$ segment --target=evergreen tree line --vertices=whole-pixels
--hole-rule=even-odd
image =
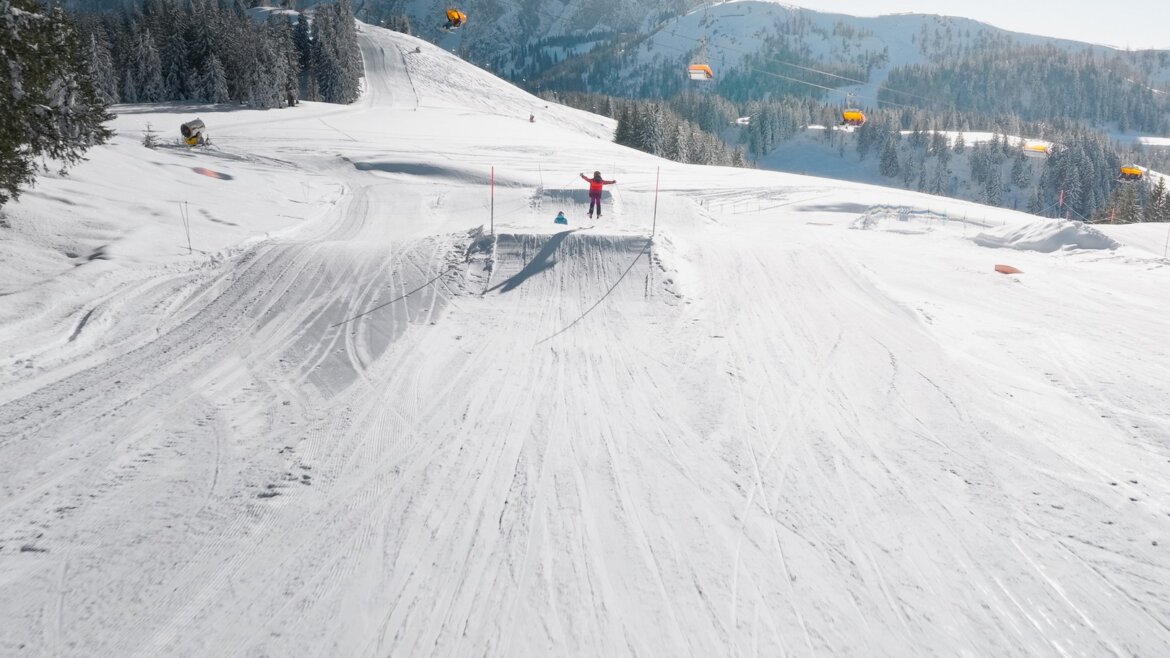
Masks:
[[[63,169],[80,161],[88,147],[106,142],[113,133],[102,124],[111,118],[85,70],[81,45],[75,26],[60,8],[47,10],[36,0],[0,0],[0,102],[0,206],[19,196],[21,188],[34,184],[36,175],[46,167],[45,159],[53,159]]]
[[[1050,45],[1015,47],[1011,51],[983,50],[960,59],[944,58],[936,63],[902,67],[892,70],[879,92],[879,100],[902,103],[913,102],[909,94],[931,99],[940,106],[987,115],[1013,113],[1025,120],[1044,121],[1056,117],[1085,120],[1096,125],[1115,125],[1121,130],[1138,130],[1164,134],[1170,131],[1170,100],[1150,87],[1144,74],[1118,54],[1108,55],[1089,49],[1074,53]]]
[[[1015,114],[1007,113],[988,115],[952,108],[942,111],[905,106],[899,107],[882,106],[878,108],[863,108],[869,122],[856,131],[859,152],[865,153],[874,134],[883,130],[917,131],[926,133],[944,131],[966,132],[981,131],[1060,142],[1061,136],[1084,130],[1084,123],[1075,119],[1055,118],[1044,121],[1028,121]],[[741,112],[751,118],[751,124],[744,132],[742,140],[750,156],[757,157],[766,154],[810,125],[837,125],[841,119],[841,106],[807,98],[786,97],[773,100],[746,103]]]
[[[747,166],[745,157],[741,149],[731,147],[714,133],[703,129],[699,123],[685,118],[683,112],[697,114],[707,112],[701,96],[683,94],[668,102],[637,101],[596,94],[573,92],[546,92],[543,97],[556,102],[618,119],[614,142],[679,162],[694,164],[733,166]],[[725,125],[726,119],[712,119],[710,114],[707,119]],[[720,99],[721,103],[727,107],[733,106]]]
[[[878,159],[880,175],[893,179],[905,188],[940,195],[972,199],[987,205],[1010,207],[1044,216],[1089,220],[1102,214],[1118,202],[1120,192],[1130,186],[1143,200],[1147,194],[1147,182],[1123,183],[1118,180],[1119,167],[1126,161],[1106,136],[1096,131],[1082,127],[1066,131],[1051,131],[1048,137],[1058,144],[1048,158],[1027,158],[1017,139],[996,132],[989,141],[968,146],[960,135],[952,141],[943,133],[915,129],[905,136],[896,122],[879,115],[854,133],[857,152],[864,159],[873,153]],[[962,175],[953,165],[956,156],[966,153],[969,172]]]
[[[1170,222],[1170,192],[1167,188],[1164,178],[1160,178],[1152,185],[1147,178],[1137,183],[1127,183],[1116,187],[1103,206],[1099,208],[1093,219],[1100,222],[1131,223],[1136,222]]]
[[[141,7],[82,17],[85,56],[90,76],[102,99],[108,103],[162,102],[179,100],[214,103],[237,102],[261,109],[294,105],[305,89],[307,99],[347,104],[358,98],[362,64],[349,0],[317,7],[312,22],[302,13],[295,25],[284,16],[274,16],[264,23],[252,17],[239,4],[222,0],[147,0]]]
[[[1134,162],[1150,167],[1165,159],[1121,149],[1102,133],[1073,120],[1063,119],[1045,123],[1024,121],[1014,114],[991,118],[955,110],[937,115],[925,110],[909,108],[867,110],[867,123],[852,132],[825,130],[821,137],[843,156],[852,149],[861,160],[876,157],[880,174],[905,188],[933,194],[971,199],[990,205],[1016,208],[1037,214],[1087,219],[1114,211],[1129,189],[1138,208],[1150,208],[1153,194],[1149,181],[1122,183],[1118,181],[1119,167]],[[752,158],[767,154],[813,125],[838,125],[841,107],[809,99],[787,98],[747,104],[742,110],[752,121],[740,132],[740,141]],[[1056,144],[1049,158],[1027,158],[1020,147],[1019,136],[1040,137]],[[982,131],[994,134],[989,142],[967,145],[961,135],[951,141],[944,132]],[[1125,218],[1154,216],[1143,212],[1124,212]],[[958,167],[955,155],[963,155],[966,165]]]
[[[634,101],[622,105],[614,138],[616,143],[683,163],[745,167],[746,163],[742,149],[729,147],[720,137],[704,131],[695,123],[684,119],[665,104],[649,101]]]

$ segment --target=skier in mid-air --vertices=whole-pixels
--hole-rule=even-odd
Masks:
[[[595,206],[598,219],[601,217],[601,200],[603,185],[609,185],[616,184],[616,180],[603,180],[600,171],[595,171],[592,178],[588,178],[581,172],[580,177],[589,184],[589,191],[590,205],[588,215],[592,219]]]

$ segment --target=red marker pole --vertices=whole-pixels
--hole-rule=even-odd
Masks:
[[[494,166],[491,167],[490,182],[490,232],[493,237],[494,235]]]

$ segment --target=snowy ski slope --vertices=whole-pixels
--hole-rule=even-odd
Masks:
[[[1029,656],[1170,655],[1170,291],[1161,227],[1104,227],[1117,246],[1092,229],[942,198],[792,174],[677,165],[611,144],[612,121],[538,100],[412,37],[363,26],[367,89],[360,103],[265,112],[172,106],[120,107],[119,136],[64,179],[49,178],[6,211],[0,248],[0,656],[936,655]],[[144,149],[139,142],[146,123],[168,132],[196,114],[208,124],[216,149]],[[581,171],[613,178],[602,219],[587,220]],[[193,254],[178,214],[186,202]],[[568,229],[551,224],[558,209],[571,217]],[[995,264],[1013,264],[1023,275],[996,274]]]

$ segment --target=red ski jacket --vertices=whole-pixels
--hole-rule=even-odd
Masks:
[[[603,180],[599,181],[585,176],[584,174],[580,174],[582,179],[589,183],[589,191],[592,193],[601,191],[604,185],[609,184],[613,184],[617,181],[609,180]]]

